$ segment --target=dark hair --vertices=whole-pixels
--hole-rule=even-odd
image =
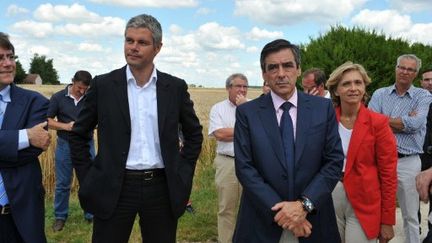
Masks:
[[[295,60],[296,64],[296,68],[298,69],[301,63],[300,50],[297,46],[284,39],[278,39],[269,43],[264,46],[261,52],[260,59],[261,68],[264,73],[265,71],[265,59],[269,54],[277,52],[283,49],[290,49],[293,53]]]
[[[72,80],[72,82],[82,82],[84,85],[89,86],[90,84],[91,79],[92,81],[92,76],[89,72],[84,70],[81,70],[76,72]]]
[[[14,54],[15,54],[14,47],[12,43],[10,42],[9,37],[6,33],[0,32],[0,47],[7,50],[11,50],[13,53]]]
[[[325,72],[318,68],[312,68],[307,70],[303,73],[303,77],[308,76],[306,75],[313,74],[314,76],[314,82],[316,86],[320,86],[322,83],[324,86],[327,79],[326,78]]]
[[[428,67],[422,71],[422,76],[424,73],[431,72],[432,72],[432,66],[430,67]]]

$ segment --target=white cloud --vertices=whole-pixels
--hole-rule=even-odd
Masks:
[[[300,1],[296,0],[235,0],[235,14],[246,16],[256,21],[268,24],[277,25],[292,25],[307,21],[315,21],[332,23],[350,15],[354,10],[362,6],[367,0],[346,0],[342,1],[338,0],[324,0],[320,1],[310,0],[304,0]]]
[[[226,27],[222,26],[215,22],[210,22],[200,26],[196,34],[197,41],[205,48],[214,49],[224,50],[235,49],[242,49],[246,46],[240,41],[241,37],[239,30],[235,27]]]
[[[246,50],[246,52],[250,53],[254,53],[258,52],[258,48],[255,46],[250,46],[252,47],[247,47]]]
[[[18,32],[22,32],[28,35],[35,36],[33,37],[41,38],[46,37],[54,33],[54,28],[52,24],[51,23],[47,23],[31,21],[25,20],[27,21],[23,21],[17,22],[11,26],[13,27],[12,28]]]
[[[6,16],[11,16],[23,14],[28,13],[29,11],[28,9],[17,6],[19,5],[12,4],[10,5],[9,5],[6,12]]]
[[[356,15],[352,19],[352,23],[356,25],[364,26],[373,28],[382,29],[386,32],[392,33],[396,33],[408,30],[412,26],[412,22],[410,16],[406,15],[400,15],[397,11],[393,10],[382,10],[384,11],[366,9],[361,11]]]
[[[353,24],[368,28],[377,30],[382,31],[389,36],[397,38],[402,38],[408,41],[413,42],[419,42],[427,44],[432,44],[432,23],[413,23],[409,15],[403,15],[398,12],[394,10],[388,10],[378,11],[370,10],[366,9],[361,11],[355,16],[351,20]]]
[[[91,43],[80,43],[78,46],[78,50],[88,52],[99,52],[103,51],[103,47],[99,44]]]
[[[263,29],[261,29],[257,27],[253,27],[251,31],[248,33],[248,37],[253,40],[270,39],[274,39],[283,37],[283,32],[279,31],[270,31]]]
[[[34,16],[36,20],[44,21],[49,22],[71,21],[76,22],[97,22],[100,20],[100,16],[98,14],[88,11],[85,6],[75,3],[69,6],[67,5],[54,5],[47,3],[48,4],[43,4],[38,7],[34,12]]]
[[[30,53],[33,57],[33,54],[38,54],[40,56],[45,55],[43,56],[47,56],[51,53],[50,48],[46,47],[48,46],[37,45],[33,45],[35,46],[31,46],[29,50],[29,55]],[[48,58],[46,59],[50,59],[52,58]]]
[[[113,17],[105,17],[100,21],[102,22],[94,23],[70,24],[61,25],[56,27],[56,33],[64,35],[69,35],[85,37],[94,37],[99,38],[106,35],[113,36],[123,36],[124,30],[126,24],[124,20],[119,18]]]
[[[213,12],[212,10],[208,8],[202,7],[203,8],[199,8],[196,13],[198,14],[196,15],[207,15]]]
[[[408,1],[404,0],[389,0],[390,6],[402,12],[412,12],[423,11],[432,10],[432,5],[430,0],[412,0]]]
[[[106,4],[123,6],[130,7],[148,7],[169,8],[190,7],[194,7],[198,5],[198,2],[195,0],[177,0],[173,1],[171,0],[90,0],[91,2],[98,3]]]
[[[178,34],[182,33],[183,30],[179,25],[173,24],[171,25],[170,25],[169,29],[170,33],[174,34]]]

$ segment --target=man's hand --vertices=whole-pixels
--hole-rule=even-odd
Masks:
[[[246,102],[247,102],[247,98],[244,96],[240,94],[237,94],[236,99],[236,106],[238,106]]]
[[[311,89],[304,93],[306,93],[311,95],[318,96],[319,95],[319,91],[317,87],[315,87]]]
[[[71,131],[73,127],[74,123],[74,121],[70,121],[72,122],[66,123],[64,125],[64,130],[69,131]]]
[[[309,237],[311,233],[312,227],[311,223],[307,220],[306,219],[303,223],[296,227],[292,229],[292,231],[295,237]]]
[[[47,122],[43,122],[38,124],[33,127],[26,130],[30,144],[35,147],[40,148],[43,150],[47,150],[48,146],[49,146],[51,137],[47,130],[43,128],[47,126]]]
[[[394,236],[394,232],[393,227],[394,226],[390,225],[381,224],[381,227],[379,237],[379,242],[382,243],[386,243],[390,241]]]
[[[430,168],[426,170],[419,173],[416,177],[416,187],[420,197],[420,200],[426,203],[429,201],[430,186],[432,181],[432,168]]]
[[[274,205],[271,209],[274,211],[277,211],[276,216],[275,214],[274,221],[280,226],[286,229],[292,230],[297,227],[303,224],[306,219],[307,212],[304,210],[302,205],[300,201],[295,201],[287,202],[289,201],[284,201]]]

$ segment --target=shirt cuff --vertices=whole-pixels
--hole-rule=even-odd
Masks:
[[[18,146],[18,150],[21,150],[29,147],[30,145],[26,129],[21,129],[23,130],[19,130],[19,137]]]

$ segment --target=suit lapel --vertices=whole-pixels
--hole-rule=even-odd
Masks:
[[[311,119],[309,118],[311,110],[309,97],[300,92],[297,92],[298,96],[297,111],[296,134],[295,141],[295,165],[297,166],[304,149],[307,139],[307,132],[310,126]]]
[[[25,100],[20,93],[20,91],[13,83],[11,86],[10,92],[11,102],[8,104],[3,118],[2,129],[7,129],[16,128],[16,126],[19,122],[21,118],[25,113],[24,108],[25,110]]]
[[[117,98],[117,101],[120,107],[120,109],[122,116],[125,120],[129,128],[131,128],[131,125],[128,98],[127,86],[126,73],[126,66],[115,72],[114,81],[114,90],[113,90]]]
[[[345,172],[347,174],[349,173],[352,167],[354,162],[354,158],[356,158],[364,137],[368,131],[369,121],[369,116],[366,109],[367,109],[363,104],[360,108],[357,118],[354,125],[352,134],[350,140],[347,157],[346,159]]]
[[[169,80],[167,80],[165,75],[157,70],[156,94],[157,98],[158,123],[159,135],[161,137],[162,132],[164,128],[165,121],[168,111],[168,109],[171,103],[172,97],[173,94],[170,94],[170,88],[169,90],[170,85]]]
[[[278,124],[274,107],[271,97],[271,95],[266,95],[260,99],[260,106],[258,111],[258,115],[263,125],[265,131],[268,137],[272,147],[277,157],[283,168],[287,169],[287,166],[285,162],[284,150],[283,148],[282,141]]]

